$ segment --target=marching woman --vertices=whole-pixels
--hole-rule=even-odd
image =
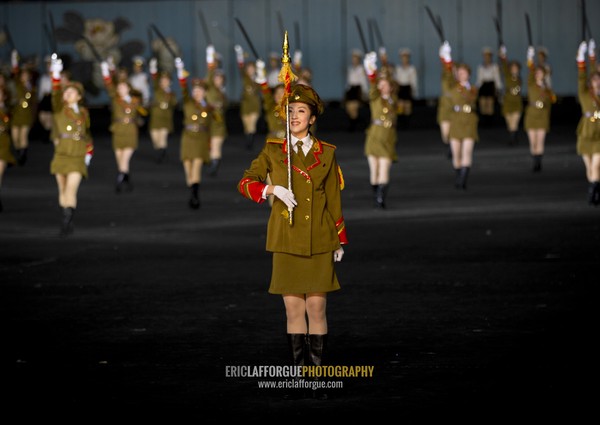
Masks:
[[[10,117],[8,89],[4,86],[0,85],[0,191],[2,184],[2,178],[7,167],[15,165],[16,161],[12,153],[12,149],[10,137]],[[2,213],[3,207],[0,195],[0,211]]]
[[[335,156],[336,147],[318,139],[310,133],[309,128],[323,111],[324,107],[318,95],[311,87],[301,84],[292,85],[287,112],[283,99],[281,114],[289,113],[290,141],[279,138],[269,138],[259,154],[252,162],[237,185],[238,191],[245,197],[257,203],[263,203],[271,194],[275,197],[268,222],[266,250],[273,253],[272,272],[269,293],[282,295],[285,308],[287,337],[294,365],[301,366],[305,364],[321,366],[328,336],[328,327],[326,311],[328,293],[341,289],[335,272],[334,263],[341,261],[344,253],[342,246],[347,243],[346,232],[342,212],[341,191],[343,187],[343,178]],[[328,395],[317,391],[312,397],[323,399]],[[272,180],[271,184],[263,183],[269,173]],[[288,188],[288,172],[291,177],[291,192]]]
[[[539,65],[534,65],[534,59],[535,51],[533,46],[529,46],[527,52],[527,63],[529,71],[528,78],[528,103],[525,112],[524,127],[528,135],[529,141],[530,153],[533,159],[533,172],[540,172],[542,168],[542,158],[544,154],[545,140],[546,135],[550,127],[551,105],[556,102],[556,96],[550,87],[546,84],[546,71],[544,67]]]
[[[211,136],[210,141],[210,166],[208,172],[209,176],[216,176],[222,159],[222,149],[224,142],[228,135],[226,123],[226,109],[228,105],[228,101],[225,90],[225,75],[222,69],[217,67],[216,54],[214,46],[208,45],[206,51],[206,57],[208,70],[206,99],[213,111],[210,132]]]
[[[397,154],[396,150],[397,136],[396,126],[397,118],[397,98],[392,74],[384,67],[381,72],[377,73],[377,55],[374,51],[366,54],[363,63],[370,84],[369,99],[371,122],[366,131],[366,137],[364,151],[367,158],[370,173],[369,178],[375,200],[375,208],[386,208],[386,200],[390,179],[390,170],[393,162],[397,162]]]
[[[71,82],[65,86],[61,86],[62,61],[53,55],[51,66],[52,80],[52,106],[56,131],[54,155],[50,165],[50,173],[55,176],[58,188],[58,199],[63,214],[60,232],[60,237],[65,237],[73,232],[73,218],[77,205],[77,196],[80,184],[83,179],[88,177],[88,167],[93,154],[93,144],[90,132],[90,119],[88,111],[82,104],[84,96],[84,89],[82,84],[78,82]]]
[[[460,189],[466,189],[468,177],[472,163],[474,146],[478,139],[478,117],[476,111],[478,92],[477,88],[470,84],[471,70],[467,64],[462,63],[456,64],[455,75],[453,71],[453,61],[451,55],[451,46],[446,40],[440,48],[439,54],[443,65],[443,91],[447,92],[453,107],[450,117],[450,127],[448,135],[452,152],[452,160],[455,173],[455,188]]]
[[[510,135],[509,144],[513,145],[517,144],[519,124],[523,113],[522,80],[520,75],[521,71],[521,65],[517,60],[508,61],[506,47],[501,44],[499,52],[499,56],[501,61],[504,78],[505,89],[502,100],[502,113],[504,117],[507,129]]]
[[[187,79],[183,61],[179,58],[175,58],[175,65],[179,82],[183,95],[183,114],[184,126],[181,137],[180,158],[183,164],[185,175],[186,183],[191,192],[188,204],[190,208],[197,210],[200,206],[199,189],[203,164],[209,162],[210,154],[209,146],[211,122],[213,118],[212,109],[206,99],[207,86],[204,80],[193,79],[191,83],[191,95],[187,85]]]
[[[600,205],[600,72],[595,70],[596,63],[595,42],[591,39],[588,46],[584,40],[580,45],[576,57],[578,69],[578,96],[582,111],[582,116],[577,127],[577,153],[582,157],[586,170],[586,176],[589,184],[588,193],[588,204],[596,206]],[[588,77],[585,60],[586,48],[588,52],[590,67],[590,73]]]
[[[113,81],[109,64],[106,60],[101,63],[101,70],[105,85],[111,99],[112,121],[110,128],[112,135],[112,145],[115,155],[118,172],[115,187],[117,194],[124,190],[129,191],[133,189],[130,179],[130,161],[135,151],[138,147],[139,129],[139,119],[143,109],[141,105],[142,98],[133,95],[130,83],[125,79],[121,78]]]
[[[13,50],[11,54],[11,62],[16,91],[15,96],[16,101],[12,109],[11,126],[12,140],[14,148],[17,154],[17,160],[19,165],[26,165],[29,143],[29,133],[36,120],[37,96],[32,72],[26,68],[20,68],[19,63],[19,57],[17,51]]]
[[[261,103],[259,87],[255,82],[256,64],[251,61],[246,63],[242,46],[236,45],[235,48],[237,63],[241,73],[242,81],[242,92],[240,102],[240,113],[243,125],[243,131],[246,138],[246,146],[248,150],[252,150],[257,129],[257,122],[260,117]]]
[[[149,70],[153,84],[153,90],[152,99],[150,103],[150,118],[148,126],[154,150],[157,152],[157,162],[162,163],[166,158],[169,134],[173,132],[174,128],[174,110],[177,104],[177,99],[171,88],[172,83],[169,74],[165,72],[158,73],[156,58],[152,58],[149,62]]]

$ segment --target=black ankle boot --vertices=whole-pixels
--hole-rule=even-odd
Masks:
[[[588,192],[588,201],[589,205],[593,205],[595,206],[599,205],[600,201],[600,182],[596,181],[595,182],[591,182],[589,183]]]
[[[288,344],[291,354],[292,365],[302,367],[306,364],[307,348],[307,338],[306,334],[292,334],[288,333],[287,338]],[[305,398],[306,394],[303,384],[304,378],[300,376],[296,376],[293,382],[298,386],[295,388],[287,388],[283,397],[288,400]]]
[[[460,189],[461,187],[461,168],[455,168],[455,179],[454,184],[456,189]]]
[[[255,135],[253,132],[252,134],[248,134],[246,137],[246,146],[247,150],[252,150],[253,148]]]
[[[24,166],[27,161],[27,158],[28,148],[22,148],[24,149],[19,149],[17,152],[17,161],[18,165],[23,166]]]
[[[164,148],[159,148],[157,154],[156,162],[160,164],[161,163],[165,162],[167,154],[167,150]]]
[[[516,146],[518,143],[518,135],[517,131],[512,131],[510,132],[509,141],[509,145],[514,146]]]
[[[218,170],[220,163],[220,159],[212,159],[210,163],[210,168],[209,166],[208,174],[213,177],[217,175]]]
[[[63,215],[61,225],[60,233],[60,237],[65,237],[73,232],[73,216],[76,209],[69,207],[63,209]]]
[[[467,182],[470,169],[470,167],[462,167],[460,170],[460,177],[459,186],[457,186],[461,189],[466,190],[467,186]]]
[[[533,155],[533,172],[540,172],[542,169],[542,155]]]
[[[115,189],[117,193],[120,193],[123,189],[124,185],[125,173],[118,172],[117,179],[116,178]]]
[[[386,208],[386,198],[388,186],[387,184],[379,184],[378,186],[377,184],[376,195],[376,200],[375,198],[376,206],[377,208],[384,209]]]
[[[309,366],[323,366],[323,356],[326,348],[327,338],[327,334],[320,335],[314,334],[308,334],[308,350],[307,362]],[[312,397],[316,399],[325,400],[329,399],[329,396],[325,388],[320,386],[323,382],[318,378],[312,378],[315,386],[312,390]]]
[[[191,195],[189,200],[189,204],[190,208],[194,209],[198,209],[200,207],[199,192],[199,183],[195,183],[191,185]]]

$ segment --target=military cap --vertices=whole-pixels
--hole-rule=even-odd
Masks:
[[[324,106],[319,96],[313,88],[304,84],[295,84],[292,88],[289,98],[289,103],[300,102],[308,104],[312,108],[316,111],[317,115],[321,115],[324,111]]]

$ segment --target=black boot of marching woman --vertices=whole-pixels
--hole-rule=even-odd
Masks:
[[[200,207],[199,190],[199,183],[195,183],[190,186],[191,191],[191,195],[189,200],[189,204],[190,208],[194,209],[198,209]]]
[[[600,182],[596,181],[595,182],[591,182],[589,183],[588,192],[588,201],[589,205],[599,206],[600,202]]]
[[[533,155],[533,172],[540,172],[542,169],[542,155]]]
[[[62,218],[61,227],[60,231],[59,236],[63,238],[68,236],[69,234],[73,233],[73,218],[75,210],[76,209],[69,207],[63,208],[62,213],[63,213]]]
[[[307,334],[294,334],[288,333],[287,336],[288,345],[291,353],[292,363],[293,366],[298,366],[302,367],[306,364],[307,346]],[[287,388],[282,398],[288,400],[295,400],[305,398],[306,392],[302,384],[305,379],[300,376],[294,377],[294,383],[300,386],[297,388]]]
[[[323,356],[326,348],[327,338],[327,334],[320,335],[314,334],[308,334],[308,349],[307,364],[310,366],[322,366],[323,362]],[[326,388],[319,386],[325,382],[320,378],[316,377],[313,381],[315,385],[319,385],[318,388],[311,388],[312,398],[322,400],[326,400],[330,398]]]
[[[470,167],[462,167],[460,170],[459,180],[459,184],[458,188],[464,190],[466,190],[468,177],[469,175]]]
[[[386,199],[388,187],[388,184],[379,184],[376,189],[375,200],[376,207],[381,209],[385,209],[386,207]]]

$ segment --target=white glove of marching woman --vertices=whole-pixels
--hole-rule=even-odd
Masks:
[[[53,54],[51,58],[50,68],[52,79],[56,80],[60,80],[61,74],[63,70],[63,64],[61,59],[55,54]]]
[[[292,208],[296,206],[297,202],[293,193],[283,186],[275,185],[273,188],[273,194],[278,198],[285,203],[288,208]]]
[[[590,57],[594,57],[596,56],[595,52],[596,48],[596,45],[594,39],[590,39],[588,45],[588,56]]]
[[[344,254],[344,249],[341,247],[334,251],[334,262],[341,262],[342,258]]]
[[[579,46],[576,58],[577,62],[584,62],[585,60],[585,56],[587,49],[587,45],[586,41],[582,41]]]
[[[439,55],[442,60],[447,63],[452,61],[451,56],[451,47],[448,41],[444,41],[444,42],[440,47],[439,51]]]
[[[377,69],[377,63],[376,65],[377,58],[377,54],[373,51],[366,54],[363,60],[363,64],[366,72],[368,76],[372,76],[376,73]]]

